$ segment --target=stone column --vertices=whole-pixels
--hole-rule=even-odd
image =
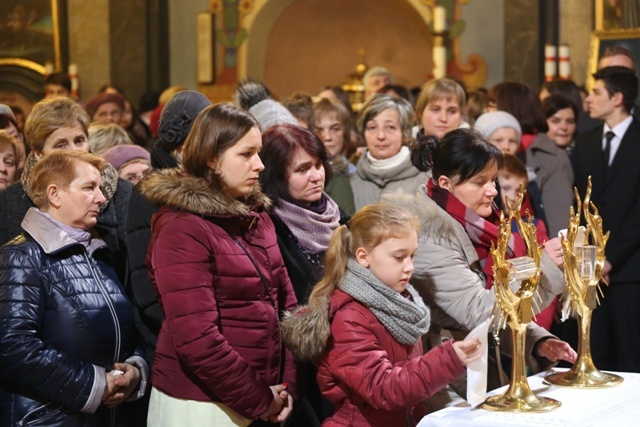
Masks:
[[[504,2],[505,32],[505,81],[514,81],[528,84],[536,91],[544,77],[541,72],[541,63],[542,59],[540,41],[540,29],[539,2],[527,0],[510,0]]]
[[[588,66],[590,43],[590,35],[594,25],[593,21],[594,17],[593,2],[586,2],[583,0],[562,0],[560,3],[560,42],[570,45],[570,58],[572,79],[579,85],[584,84],[588,73]]]
[[[81,99],[86,100],[93,96],[102,85],[110,83],[121,87],[135,106],[142,94],[151,89],[157,90],[164,89],[168,82],[168,68],[169,64],[167,36],[168,31],[166,16],[167,9],[166,0],[94,0],[90,2],[82,0],[67,0],[68,41],[69,45],[69,62],[77,64],[80,78]]]

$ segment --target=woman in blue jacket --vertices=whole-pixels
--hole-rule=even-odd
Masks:
[[[126,400],[134,400],[144,393],[148,371],[146,361],[134,354],[136,335],[131,306],[119,283],[106,244],[92,231],[105,198],[100,189],[104,160],[80,150],[62,150],[45,156],[33,169],[28,189],[30,198],[37,207],[28,209],[21,226],[24,232],[0,248],[0,425],[76,426],[127,425],[125,411],[115,412],[115,408]]]

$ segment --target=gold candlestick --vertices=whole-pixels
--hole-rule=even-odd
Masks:
[[[570,306],[571,311],[578,319],[580,325],[578,355],[576,362],[569,371],[550,375],[545,378],[545,382],[555,385],[579,388],[605,388],[622,384],[623,378],[617,375],[599,371],[592,360],[590,344],[590,331],[592,312],[599,304],[598,293],[603,296],[599,286],[601,280],[605,257],[604,249],[610,233],[603,234],[602,220],[595,205],[590,200],[592,188],[591,177],[589,177],[586,195],[582,204],[576,189],[577,208],[576,213],[571,207],[569,226],[567,230],[567,237],[562,240],[564,252],[564,268],[567,285],[564,298]],[[584,245],[575,247],[577,238],[582,210],[587,224]]]
[[[520,217],[520,210],[524,196],[524,190],[521,185],[515,205],[508,204],[510,212],[508,218],[501,215],[498,240],[491,250],[493,260],[494,282],[493,287],[496,293],[496,298],[494,328],[501,329],[508,325],[511,331],[512,341],[512,363],[510,384],[507,390],[501,395],[488,398],[482,405],[485,410],[506,412],[546,412],[560,407],[561,402],[545,397],[537,397],[530,389],[526,375],[525,350],[526,329],[533,317],[533,300],[540,277],[540,267],[541,249],[536,240],[536,228],[531,218],[526,222]],[[520,233],[525,243],[528,256],[535,267],[524,279],[516,278],[512,263],[506,259],[506,252],[511,234],[511,221],[515,219]],[[509,283],[521,281],[519,288],[515,294]]]

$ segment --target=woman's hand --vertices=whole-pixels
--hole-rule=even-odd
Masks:
[[[544,250],[549,256],[557,267],[562,268],[564,267],[563,249],[561,239],[560,237],[556,237],[545,242],[543,246]]]
[[[568,343],[552,338],[548,339],[545,339],[536,344],[535,349],[537,356],[546,358],[552,362],[556,362],[559,360],[564,360],[574,364],[578,354],[572,349]]]
[[[280,392],[280,396],[283,402],[282,410],[277,414],[271,415],[268,420],[273,423],[279,423],[285,421],[290,415],[292,411],[293,407],[293,399],[291,395],[285,390]]]
[[[139,369],[136,367],[128,363],[116,363],[114,366],[114,371],[107,373],[107,377],[108,383],[111,376],[112,378],[115,389],[109,396],[105,395],[103,398],[103,402],[107,407],[112,408],[118,406],[129,397],[138,386],[141,378]],[[122,374],[116,372],[118,371],[122,372]]]
[[[286,386],[282,384],[277,384],[279,385],[270,386],[273,395],[273,399],[268,410],[260,418],[264,421],[269,421],[271,416],[279,414],[282,410],[284,404],[282,396],[284,396],[284,392],[288,397],[288,393],[286,391]]]
[[[453,345],[455,351],[460,360],[465,366],[481,357],[483,353],[480,340],[477,338],[472,339],[460,341],[456,341]]]
[[[612,266],[610,262],[605,259],[604,264],[602,271],[602,279],[608,284],[610,280],[610,276],[609,276],[612,269]]]
[[[105,373],[106,383],[102,398],[102,403],[106,404],[107,401],[115,394],[117,390],[117,386],[115,385],[116,375],[113,374],[113,371]]]

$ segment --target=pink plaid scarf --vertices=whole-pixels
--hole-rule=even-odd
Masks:
[[[498,237],[499,212],[495,207],[492,213],[487,219],[480,216],[472,210],[468,208],[447,190],[436,185],[433,179],[429,179],[427,184],[428,194],[437,204],[455,219],[463,226],[473,245],[479,258],[481,268],[487,279],[486,284],[487,289],[491,288],[493,280],[493,261],[490,255],[491,244],[496,242]],[[517,235],[512,234],[509,241],[506,255],[508,259],[527,255],[524,243],[521,238]]]

